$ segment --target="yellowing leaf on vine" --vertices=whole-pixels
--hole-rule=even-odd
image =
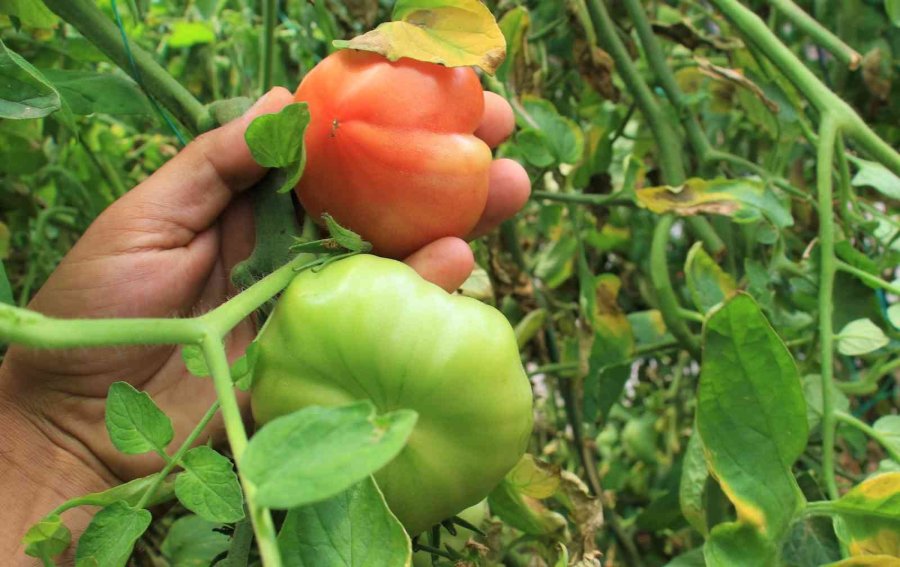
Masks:
[[[692,178],[678,186],[661,186],[637,189],[638,204],[657,214],[673,213],[683,216],[709,213],[732,217],[736,222],[755,222],[764,217],[778,228],[785,228],[793,225],[793,220],[788,209],[764,183],[750,179],[723,179],[707,180],[700,178]]]
[[[506,56],[506,41],[496,21],[488,8],[478,0],[397,0],[392,17],[394,21],[382,24],[375,29],[348,41],[338,40],[333,42],[336,47],[372,51],[383,55],[392,61],[405,57],[452,67],[465,66],[476,66],[493,75]]]
[[[852,555],[875,555],[882,554],[900,557],[900,472],[891,472],[872,477],[862,482],[835,502],[834,506],[841,520],[836,526],[839,537],[845,542]]]

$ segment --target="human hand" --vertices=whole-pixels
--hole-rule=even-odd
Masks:
[[[276,112],[294,100],[286,89],[273,89],[241,118],[198,138],[166,165],[99,215],[28,306],[46,315],[64,318],[129,317],[187,317],[213,309],[234,293],[228,278],[232,267],[249,254],[253,247],[252,208],[245,191],[266,173],[252,159],[242,134],[257,115]],[[190,377],[175,346],[154,346],[87,350],[39,351],[12,346],[0,370],[0,420],[19,431],[17,446],[6,452],[4,465],[16,479],[4,473],[6,496],[22,504],[30,493],[56,502],[73,494],[101,490],[113,484],[159,470],[163,462],[155,455],[129,456],[119,453],[109,441],[104,422],[105,396],[112,382],[123,380],[148,393],[173,421],[176,445],[184,439],[216,398],[211,381]],[[458,238],[443,238],[412,254],[406,261],[424,277],[449,290],[456,289],[470,273],[474,262],[468,245]],[[480,236],[517,211],[529,196],[529,182],[523,168],[511,160],[498,160],[492,165],[490,193],[484,214],[471,237]],[[485,118],[477,134],[493,147],[509,135],[514,125],[510,106],[498,96],[486,92]],[[240,356],[256,333],[249,320],[234,329],[225,342],[230,360]],[[50,504],[35,497],[23,504],[20,519],[23,527],[49,510]],[[204,437],[223,438],[223,425],[214,419]],[[47,496],[47,486],[57,489]]]

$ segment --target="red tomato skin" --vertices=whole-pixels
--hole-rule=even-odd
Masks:
[[[305,210],[317,219],[326,212],[373,244],[376,254],[401,259],[438,238],[449,236],[464,237],[475,227],[487,201],[491,152],[485,143],[473,135],[484,114],[484,96],[477,74],[470,68],[453,68],[407,59],[391,62],[376,53],[342,49],[323,60],[302,80],[294,99],[308,103],[312,118],[304,137],[307,154],[306,168],[295,190]]]

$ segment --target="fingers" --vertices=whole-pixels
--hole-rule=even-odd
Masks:
[[[522,208],[529,198],[531,190],[529,176],[520,164],[510,159],[500,159],[493,161],[490,172],[490,182],[488,198],[482,217],[470,235],[469,239],[477,238],[491,231],[505,220],[513,216]]]
[[[175,230],[174,234],[179,234],[180,230],[195,234],[211,226],[236,194],[249,187],[264,175],[265,170],[254,162],[244,138],[245,130],[253,119],[260,115],[276,112],[293,101],[293,95],[286,89],[274,88],[261,98],[240,118],[198,137],[158,171],[121,199],[115,206],[118,213],[133,221],[140,221],[140,230],[148,234]]]
[[[456,291],[469,276],[474,268],[474,258],[472,252],[467,243],[460,239],[452,237],[445,237],[427,245],[407,258],[405,262],[412,267],[425,279],[441,287],[450,293]]]
[[[475,132],[476,136],[480,138],[492,148],[496,147],[510,136],[515,126],[515,118],[510,104],[502,97],[492,92],[484,91],[485,108],[482,123]]]

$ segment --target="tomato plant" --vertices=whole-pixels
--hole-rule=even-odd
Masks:
[[[399,259],[444,236],[466,237],[482,214],[487,197],[491,152],[485,143],[473,135],[482,120],[484,104],[480,81],[471,67],[452,68],[410,59],[391,62],[379,54],[364,51],[342,50],[324,59],[304,78],[296,93],[296,100],[308,103],[312,118],[305,137],[308,162],[296,191],[305,209],[315,217],[327,212],[372,243],[377,253]]]
[[[6,0],[0,8],[0,340],[12,343],[0,368],[0,494],[8,503],[1,513],[0,557],[88,565],[418,565],[452,566],[567,565],[615,567],[893,565],[900,546],[900,387],[900,213],[899,2],[888,1],[689,0],[314,0]],[[524,166],[534,191],[520,212],[469,244],[478,268],[454,295],[440,292],[391,260],[359,255],[373,241],[376,254],[398,258],[439,235],[467,236],[481,209],[490,210],[504,177],[472,131],[502,98],[513,109],[517,131],[493,151]],[[104,211],[129,210],[118,199],[143,203],[138,214],[74,245]],[[264,92],[274,93],[241,138],[210,145],[223,132],[247,126],[249,104]],[[138,241],[107,256],[62,260],[125,235]],[[194,211],[231,196],[236,205],[207,225]],[[197,277],[208,285],[185,304],[168,300]],[[183,259],[235,240],[239,245],[198,265]],[[250,208],[255,219],[256,249],[228,275],[227,268],[249,248]],[[60,292],[59,273],[81,273]],[[252,171],[265,176],[252,188],[241,183]],[[187,170],[166,161],[195,155]],[[148,231],[173,215],[188,219]],[[171,382],[144,381],[165,371]],[[487,494],[472,512],[458,510]]]

